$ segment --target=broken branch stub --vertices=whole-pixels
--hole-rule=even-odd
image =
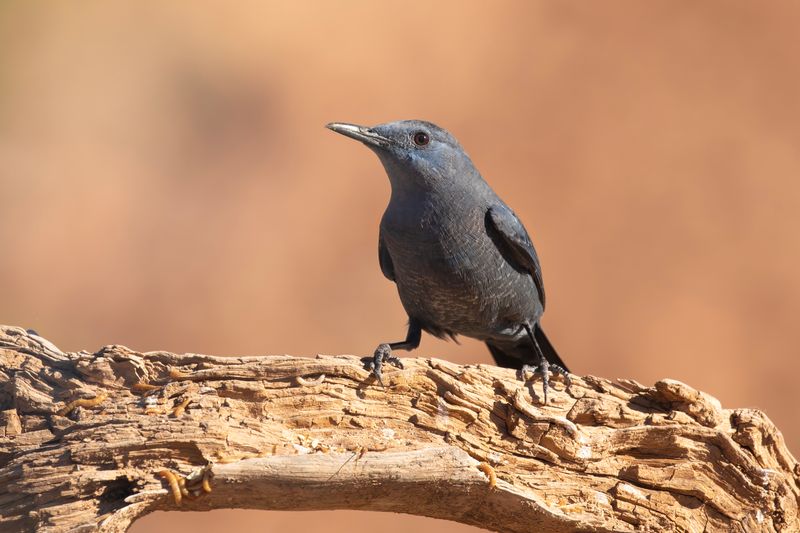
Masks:
[[[0,531],[124,531],[136,518],[155,510],[202,510],[236,508],[296,510],[353,509],[401,512],[453,520],[497,531],[799,531],[800,469],[773,424],[759,410],[723,410],[716,399],[674,380],[664,380],[649,388],[629,380],[614,382],[594,377],[573,377],[569,391],[558,381],[548,406],[540,405],[540,388],[519,381],[513,371],[485,365],[457,365],[434,359],[404,359],[405,369],[386,372],[382,388],[353,356],[320,356],[315,359],[280,356],[227,358],[162,352],[141,353],[113,345],[96,352],[64,353],[44,338],[16,327],[0,327]]]

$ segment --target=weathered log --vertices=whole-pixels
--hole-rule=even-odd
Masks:
[[[716,399],[674,380],[663,380],[648,388],[633,381],[574,376],[569,388],[557,381],[550,405],[540,405],[541,388],[519,381],[513,371],[486,365],[457,365],[435,359],[405,358],[405,370],[387,370],[382,388],[353,356],[288,357],[219,357],[161,352],[138,353],[122,346],[108,346],[96,352],[63,353],[50,342],[24,329],[0,326],[0,531],[124,531],[138,517],[155,510],[238,508],[297,510],[326,509],[363,509],[399,512],[448,519],[499,531],[799,531],[800,466],[786,448],[781,435],[763,413],[750,409],[723,410]]]

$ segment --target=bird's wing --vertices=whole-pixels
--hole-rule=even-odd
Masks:
[[[503,204],[499,204],[488,209],[486,216],[486,225],[490,235],[508,262],[516,268],[530,273],[535,283],[543,309],[545,305],[545,295],[541,269],[538,257],[531,240],[524,226],[511,209]]]
[[[395,275],[393,263],[383,239],[382,233],[379,234],[378,253],[379,262],[381,270],[385,277],[391,281],[395,282]]]

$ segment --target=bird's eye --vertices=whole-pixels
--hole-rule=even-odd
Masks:
[[[414,134],[413,139],[414,143],[418,146],[424,146],[428,144],[430,140],[429,135],[423,131],[419,131]]]

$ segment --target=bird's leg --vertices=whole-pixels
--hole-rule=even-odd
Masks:
[[[400,359],[392,354],[393,350],[413,350],[419,346],[421,339],[421,327],[416,320],[410,318],[406,338],[406,340],[392,343],[382,343],[376,349],[372,358],[367,358],[365,362],[365,368],[371,372],[383,386],[382,375],[382,368],[384,362],[394,365],[402,369],[403,365]]]
[[[526,323],[524,327],[535,348],[536,352],[539,357],[539,365],[524,365],[521,369],[521,374],[524,381],[525,371],[530,371],[535,374],[537,370],[541,372],[543,384],[543,394],[544,404],[548,404],[548,396],[550,372],[551,366],[545,357],[530,327]],[[566,374],[566,371],[557,365],[552,365],[554,372]]]

